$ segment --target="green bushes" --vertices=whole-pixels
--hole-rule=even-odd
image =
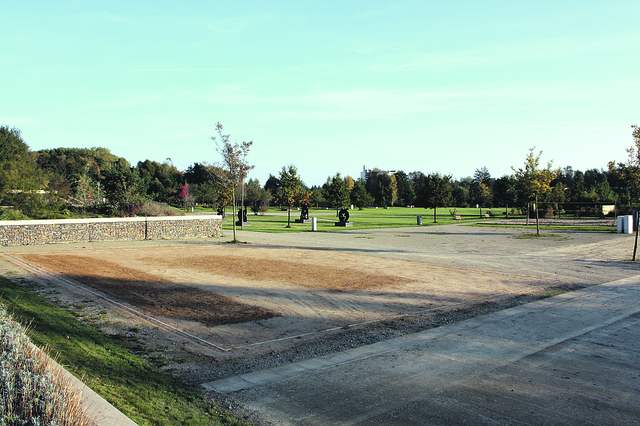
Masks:
[[[6,308],[0,304],[0,425],[80,425],[78,426],[91,425],[92,421],[82,412],[80,393],[70,388],[60,372],[53,368],[53,362],[43,351],[34,346],[26,335],[26,329],[6,315]]]
[[[0,220],[23,220],[30,219],[19,210],[11,208],[7,208],[9,209],[4,209],[2,210],[2,214],[0,214]]]

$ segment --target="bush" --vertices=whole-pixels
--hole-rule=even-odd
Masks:
[[[138,204],[132,205],[127,209],[120,209],[113,212],[117,216],[123,217],[142,216],[176,216],[185,214],[181,210],[168,205],[150,200],[145,200]]]
[[[0,370],[0,425],[71,425],[88,426],[94,423],[82,412],[80,392],[72,389],[47,354],[32,344],[26,334],[26,329],[9,317],[4,306],[0,305]]]
[[[23,214],[21,210],[10,208],[12,209],[5,209],[0,216],[0,220],[26,220],[30,218]]]

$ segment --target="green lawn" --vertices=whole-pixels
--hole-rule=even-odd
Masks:
[[[354,224],[349,227],[338,227],[334,225],[338,220],[335,210],[311,208],[309,212],[310,217],[316,217],[318,221],[318,231],[335,231],[347,229],[367,229],[401,227],[417,226],[417,215],[422,216],[422,226],[434,225],[433,209],[397,207],[386,209],[380,208],[376,209],[350,210],[349,222]],[[277,208],[270,208],[268,212],[263,215],[254,215],[250,211],[246,219],[252,224],[244,228],[251,231],[266,232],[292,232],[311,231],[311,223],[301,224],[295,223],[295,219],[299,219],[300,211],[295,209],[291,212],[291,227],[287,229],[287,212]],[[489,210],[483,209],[480,217],[480,209],[472,208],[437,208],[437,224],[444,224],[465,222],[490,221],[483,216]],[[223,223],[223,230],[232,230],[231,218],[232,214],[229,208],[227,214],[227,221]],[[455,210],[455,216],[460,216],[462,220],[458,220],[449,212]],[[492,213],[497,215],[503,212],[493,208]]]
[[[227,413],[211,402],[206,400],[198,391],[175,379],[134,353],[139,353],[142,348],[125,340],[103,334],[96,327],[80,322],[71,313],[57,307],[27,288],[0,277],[0,301],[16,321],[29,325],[31,341],[40,347],[47,346],[59,362],[91,388],[139,425],[241,425],[245,424]]]
[[[386,209],[380,208],[376,209],[350,210],[350,216],[349,221],[354,225],[347,227],[334,226],[338,219],[335,211],[321,208],[311,208],[309,212],[310,217],[316,217],[318,221],[318,231],[338,231],[348,229],[366,229],[408,227],[417,226],[417,215],[422,216],[422,226],[440,225],[455,223],[479,224],[489,226],[498,226],[526,228],[535,228],[535,220],[531,220],[529,225],[502,225],[492,224],[496,220],[505,218],[504,209],[500,208],[487,209],[469,208],[437,208],[436,224],[434,221],[434,209],[397,207]],[[251,225],[245,226],[246,230],[275,233],[282,232],[311,232],[311,223],[301,224],[294,223],[300,217],[300,210],[294,209],[291,213],[291,224],[287,229],[287,212],[273,206],[263,215],[255,215],[249,211],[247,218]],[[569,230],[590,232],[615,231],[612,226],[553,226],[541,225],[541,229],[550,230]],[[223,223],[223,229],[228,231],[232,229],[231,208],[227,209],[227,221]],[[521,219],[525,216],[510,216],[509,219],[514,218]],[[490,219],[484,216],[490,212]]]

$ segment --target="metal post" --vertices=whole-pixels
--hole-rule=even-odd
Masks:
[[[241,208],[241,213],[240,218],[241,226],[241,230],[244,230],[244,177],[242,180],[242,189]]]
[[[634,247],[633,256],[632,260],[635,261],[636,259],[637,248],[638,242],[638,237],[640,221],[640,212],[636,211],[634,215],[634,222],[636,234],[635,239]]]

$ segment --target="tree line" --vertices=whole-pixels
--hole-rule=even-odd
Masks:
[[[244,179],[251,168],[245,160],[252,142],[232,145],[218,122],[216,142],[223,161],[219,163],[196,162],[183,171],[178,170],[168,157],[163,163],[148,160],[132,165],[124,158],[115,155],[105,148],[60,148],[32,151],[22,138],[20,129],[0,125],[0,204],[3,208],[1,219],[70,217],[85,214],[98,214],[119,216],[172,214],[196,204],[208,206],[223,213],[226,206],[242,204],[256,214],[266,211],[269,205],[278,205],[289,208],[302,205],[333,208],[410,206],[432,208],[445,207],[461,207],[504,208],[519,212],[528,205],[544,204],[548,210],[560,209],[586,213],[597,204],[636,205],[640,200],[640,129],[632,125],[633,142],[626,162],[610,162],[605,169],[575,170],[570,166],[554,169],[552,162],[541,165],[541,153],[531,148],[521,168],[512,168],[512,174],[494,178],[486,167],[477,168],[472,176],[455,180],[448,174],[397,171],[392,173],[378,169],[371,170],[367,177],[357,179],[339,174],[329,176],[322,186],[306,187],[295,165],[284,166],[276,175],[271,174],[263,186],[257,179]],[[241,170],[233,167],[234,155],[241,160]]]

